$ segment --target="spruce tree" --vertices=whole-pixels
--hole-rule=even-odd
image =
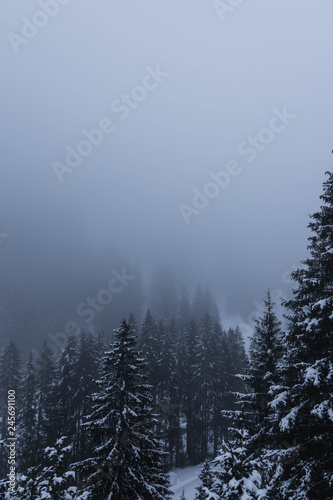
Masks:
[[[99,376],[99,368],[100,358],[94,350],[94,342],[91,334],[86,334],[82,331],[79,342],[78,354],[74,368],[74,377],[77,382],[73,398],[73,414],[75,429],[73,452],[73,457],[74,461],[82,460],[88,457],[92,450],[89,437],[82,427],[83,417],[91,412],[91,395],[96,392],[97,388],[95,381]]]
[[[199,477],[200,481],[200,485],[196,488],[198,492],[195,497],[195,500],[208,500],[213,497],[211,496],[214,478],[210,465],[209,461],[206,459],[202,470],[198,477]]]
[[[75,416],[77,401],[75,397],[79,386],[79,377],[76,369],[77,367],[77,339],[73,336],[70,335],[64,347],[59,356],[57,363],[57,375],[56,382],[57,406],[59,414],[60,426],[59,433],[74,436],[76,427]]]
[[[184,391],[184,411],[186,419],[186,445],[187,457],[190,464],[196,464],[200,462],[200,441],[199,416],[199,403],[197,395],[197,387],[199,387],[199,383],[197,365],[198,359],[197,355],[198,351],[198,335],[197,326],[193,318],[189,323],[185,335],[185,348],[184,371],[183,389]]]
[[[36,422],[36,438],[39,444],[38,451],[38,458],[42,464],[44,460],[44,452],[45,447],[53,444],[59,436],[60,428],[60,416],[58,408],[56,385],[56,364],[52,353],[46,342],[42,346],[41,354],[36,363],[37,367],[37,401],[36,405],[37,409]]]
[[[210,316],[207,313],[201,323],[200,336],[200,340],[198,345],[197,358],[197,376],[200,382],[198,393],[199,403],[199,418],[201,431],[200,440],[201,449],[200,454],[201,461],[207,458],[211,415],[212,411],[213,401],[216,397],[213,393],[213,388],[217,370],[216,361],[219,350],[214,330],[214,325]]]
[[[201,486],[206,486],[203,492],[207,493],[207,498],[235,500],[243,499],[250,500],[262,500],[267,497],[267,489],[264,484],[263,477],[263,473],[267,466],[267,462],[258,457],[249,456],[248,451],[249,446],[248,441],[249,437],[247,429],[242,428],[231,429],[233,439],[230,441],[223,441],[222,446],[217,457],[214,461],[216,469],[208,476],[204,469],[201,475]]]
[[[77,498],[77,488],[75,484],[75,472],[70,470],[69,463],[69,458],[71,451],[71,446],[66,444],[67,437],[63,436],[56,441],[54,446],[45,448],[45,457],[44,461],[45,465],[36,476],[33,481],[34,483],[33,490],[31,487],[32,482],[27,474],[21,481],[21,487],[25,490],[30,489],[34,496],[30,497],[36,500],[50,500],[54,499],[61,500],[73,500]]]
[[[137,339],[124,319],[120,328],[115,333],[115,342],[105,356],[102,376],[98,383],[102,392],[95,394],[92,414],[88,418],[86,428],[92,435],[95,444],[94,457],[83,462],[81,466],[87,475],[86,488],[93,500],[111,499],[116,500],[166,500],[170,498],[167,476],[162,472],[162,453],[153,434],[155,420],[152,414],[152,401],[151,388],[147,383],[144,373],[145,362],[137,350]]]
[[[31,352],[23,374],[23,381],[21,395],[21,407],[19,415],[20,429],[20,466],[22,471],[24,471],[28,468],[36,465],[36,452],[39,445],[37,441],[37,372],[32,353]]]
[[[246,427],[252,439],[252,449],[258,453],[261,448],[275,444],[277,437],[277,430],[274,426],[274,416],[270,407],[271,395],[278,385],[280,380],[279,365],[281,354],[281,323],[277,318],[275,313],[270,291],[268,291],[266,300],[264,301],[265,309],[262,314],[256,321],[255,331],[250,343],[250,355],[249,364],[244,377],[242,377],[245,381],[248,389],[247,393],[239,395],[239,402],[247,416],[246,421]]]
[[[312,233],[309,239],[309,255],[303,262],[303,266],[291,274],[297,286],[293,293],[293,298],[286,303],[288,311],[289,328],[284,338],[285,364],[285,390],[281,390],[277,398],[280,403],[279,408],[282,415],[280,426],[285,442],[289,444],[288,453],[295,459],[284,461],[283,485],[276,490],[282,499],[298,499],[300,490],[306,499],[328,499],[332,497],[333,485],[333,310],[333,172],[326,172],[328,177],[324,183],[324,191],[321,197],[323,202],[320,211],[311,216],[309,227]]]

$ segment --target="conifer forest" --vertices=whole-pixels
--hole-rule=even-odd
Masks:
[[[183,0],[124,2],[105,0],[30,0],[2,2],[0,56],[2,61],[0,139],[0,500],[333,500],[333,137],[332,90],[333,2],[309,0],[255,0]]]

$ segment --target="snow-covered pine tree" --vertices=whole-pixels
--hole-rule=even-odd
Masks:
[[[75,397],[79,386],[79,377],[76,369],[77,367],[77,341],[75,337],[71,335],[68,339],[58,358],[57,363],[56,393],[57,403],[57,407],[59,414],[59,433],[74,437],[76,427],[75,414],[77,401]]]
[[[284,484],[274,493],[282,499],[331,499],[333,488],[333,172],[326,172],[328,177],[324,183],[324,189],[321,198],[323,202],[320,211],[311,216],[312,220],[308,226],[312,232],[309,242],[309,255],[303,262],[303,266],[293,273],[292,277],[297,284],[291,300],[287,302],[289,327],[284,339],[284,345],[286,368],[286,390],[280,393],[279,398],[283,403],[280,408],[283,412],[280,425],[286,443],[289,443],[288,453],[293,459],[284,462]]]
[[[155,420],[152,414],[152,402],[151,387],[147,384],[144,372],[145,362],[137,349],[137,339],[124,319],[120,328],[115,333],[115,342],[105,356],[102,377],[98,383],[102,391],[95,395],[93,410],[86,424],[87,430],[91,432],[95,443],[95,456],[80,464],[86,475],[85,488],[92,500],[123,500],[127,499],[166,500],[170,498],[168,476],[162,472],[162,453],[153,434]]]
[[[278,386],[280,377],[279,368],[279,363],[281,356],[281,323],[278,319],[274,311],[274,304],[271,297],[270,291],[268,289],[266,301],[264,300],[265,308],[261,315],[256,321],[255,331],[251,341],[249,355],[250,353],[249,365],[243,378],[249,391],[239,396],[239,402],[247,416],[245,424],[251,438],[251,450],[248,452],[254,452],[258,455],[263,448],[276,445],[277,435],[277,431],[270,405],[272,391]]]
[[[277,367],[281,352],[280,346],[281,338],[280,324],[274,312],[270,293],[268,291],[265,303],[266,308],[261,317],[257,320],[255,332],[251,342],[250,351],[250,359],[244,375],[240,374],[240,378],[246,381],[248,392],[237,393],[237,399],[241,410],[228,410],[224,413],[232,419],[232,425],[229,430],[229,441],[223,441],[216,463],[218,467],[211,491],[219,496],[217,498],[240,498],[242,494],[246,498],[264,498],[266,491],[267,476],[271,469],[267,460],[267,450],[272,446],[273,436],[271,412],[269,407],[271,386],[276,386],[278,379]],[[237,341],[236,346],[241,345]],[[236,352],[240,349],[236,347]]]
[[[34,492],[34,500],[50,500],[54,499],[61,500],[74,500],[77,496],[77,488],[75,484],[75,471],[68,470],[69,458],[71,451],[71,446],[66,444],[67,437],[63,436],[58,439],[53,447],[47,447],[45,450],[45,466],[37,475],[35,479]],[[29,475],[26,476],[27,486],[29,483]]]
[[[212,486],[207,490],[213,495],[207,498],[213,498],[217,500],[261,500],[266,498],[267,490],[263,483],[263,473],[266,469],[268,462],[260,458],[251,457],[248,453],[249,445],[248,441],[249,437],[248,432],[244,427],[231,429],[231,434],[233,438],[230,442],[224,441],[217,457],[214,461],[217,468],[213,473],[213,480],[210,480]]]
[[[219,392],[224,387],[218,387],[219,375],[221,371],[221,367],[222,355],[220,338],[211,317],[207,312],[201,323],[201,333],[197,353],[197,376],[200,382],[197,396],[199,399],[199,418],[201,431],[200,442],[201,448],[200,455],[201,461],[207,458],[209,442],[212,436],[211,430],[214,429],[216,422],[214,422],[219,406]]]
[[[89,457],[92,450],[89,437],[82,427],[83,417],[91,412],[91,394],[95,393],[97,389],[97,385],[95,381],[98,377],[100,369],[99,365],[100,357],[93,347],[95,347],[92,335],[82,332],[79,339],[78,356],[74,368],[75,378],[77,382],[73,399],[75,431],[73,448],[73,460],[76,462]]]
[[[180,410],[179,391],[179,373],[177,363],[177,342],[174,337],[175,333],[175,325],[173,321],[165,326],[162,319],[158,325],[159,339],[159,345],[158,368],[155,377],[158,382],[157,389],[157,397],[156,402],[158,406],[164,409],[162,417],[164,422],[161,430],[165,437],[165,447],[168,451],[170,468],[179,466],[179,455],[181,454],[179,448],[180,437],[179,408]]]
[[[93,340],[93,350],[96,357],[98,361],[103,358],[104,354],[108,347],[108,342],[105,335],[103,331],[98,333],[96,337],[94,335]]]
[[[200,485],[196,488],[197,492],[194,500],[215,500],[217,496],[212,492],[212,490],[214,479],[214,475],[211,469],[209,461],[205,460],[203,468],[200,474],[199,473]]]
[[[239,374],[243,374],[248,366],[248,360],[245,349],[244,338],[238,326],[235,328],[229,328],[226,338],[228,352],[227,361],[227,371],[229,375],[229,396],[228,404],[229,408],[234,407],[235,409],[235,398],[233,393],[240,392],[245,392],[245,386],[243,381],[238,376]]]
[[[186,419],[186,445],[187,457],[190,464],[195,464],[200,463],[200,430],[198,414],[199,412],[199,402],[197,396],[197,388],[199,384],[197,373],[198,334],[196,322],[191,318],[185,333],[185,347],[184,352],[185,356],[184,363],[184,377],[183,381],[184,401],[184,411]]]

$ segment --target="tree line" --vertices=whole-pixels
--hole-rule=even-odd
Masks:
[[[131,435],[133,424],[125,424],[126,431],[109,417],[113,410],[117,416],[117,405],[122,396],[118,389],[124,372],[116,374],[118,360],[115,356],[115,350],[124,348],[121,338],[132,346],[131,367],[137,366],[138,376],[145,378],[145,382],[130,389],[136,391],[138,399],[142,400],[139,418],[137,409],[129,403],[129,413],[135,411],[141,427],[141,436],[151,433],[156,453],[160,453],[160,470],[164,473],[174,467],[200,463],[208,456],[215,457],[222,436],[227,434],[227,419],[220,413],[224,409],[233,409],[235,402],[233,393],[242,389],[245,384],[234,376],[245,369],[246,357],[242,335],[238,328],[224,331],[220,324],[217,309],[209,293],[198,289],[191,303],[185,292],[179,302],[179,312],[174,319],[162,300],[159,317],[154,316],[148,309],[138,327],[135,316],[130,315],[114,333],[110,344],[103,333],[96,335],[84,332],[79,336],[70,336],[57,359],[45,341],[38,357],[31,356],[23,367],[20,352],[13,339],[3,348],[0,360],[2,439],[6,437],[6,397],[8,390],[15,390],[17,403],[18,469],[21,475],[21,498],[39,498],[40,492],[59,495],[55,498],[71,498],[70,492],[76,495],[104,470],[114,466],[114,459],[105,465],[105,456],[96,450],[108,437],[116,440],[117,432],[122,446],[139,442],[139,448],[146,446]],[[1,476],[5,477],[7,468],[6,451],[4,445],[1,449]],[[106,412],[109,416],[108,433],[104,433],[101,416]],[[104,398],[106,407],[96,411],[96,402]],[[94,412],[99,424],[88,419]],[[101,473],[101,484],[105,486],[105,474]],[[107,386],[115,376],[111,390]],[[55,477],[61,478],[57,484],[53,484]],[[104,498],[99,491],[95,498]],[[167,498],[165,491],[161,498]],[[129,454],[124,462],[128,463]]]

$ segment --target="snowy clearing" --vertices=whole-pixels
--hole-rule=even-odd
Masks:
[[[196,487],[199,485],[200,481],[198,477],[204,464],[199,464],[199,465],[183,468],[179,468],[174,470],[169,473],[171,482],[171,489],[174,493],[173,500],[179,500],[181,496],[183,489],[185,494],[186,500],[193,500],[195,496],[196,492]]]

